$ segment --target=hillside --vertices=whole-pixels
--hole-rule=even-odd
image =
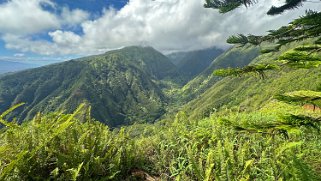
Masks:
[[[257,0],[174,0],[147,1],[139,0],[80,0],[76,1],[64,0],[8,0],[0,2],[0,181],[321,181],[321,1],[287,0],[282,2]],[[177,50],[193,50],[183,52]]]
[[[190,80],[206,69],[213,61],[213,60],[224,52],[224,50],[215,47],[211,47],[213,48],[210,48],[198,50],[186,52],[178,52],[167,55],[171,60],[178,68],[180,72],[184,73],[188,78]]]
[[[186,105],[184,106],[183,110],[189,113],[191,119],[198,119],[209,116],[210,114],[223,108],[235,108],[241,111],[253,111],[262,108],[273,96],[297,90],[316,90],[320,89],[321,82],[320,75],[320,68],[306,69],[298,69],[282,68],[281,70],[275,71],[270,71],[266,72],[266,78],[261,80],[258,76],[246,75],[239,77],[230,77],[222,78],[212,75],[209,80],[217,80],[215,81],[209,81],[204,84],[203,87],[207,87],[203,94],[198,94],[198,98],[191,101]],[[310,40],[292,43],[284,47],[278,52],[262,54],[251,60],[249,58],[248,64],[259,63],[272,62],[278,58],[283,53],[303,44],[309,44]],[[230,60],[236,64],[240,58],[235,58]],[[198,79],[195,79],[188,84],[192,85]],[[196,92],[199,93],[198,88],[196,88]],[[237,47],[234,51],[238,49]]]
[[[8,61],[0,60],[0,74],[2,74],[6,73],[19,71],[23,70],[37,67],[37,65],[29,64],[18,62]]]
[[[212,86],[221,79],[212,75],[213,71],[221,68],[234,67],[241,67],[249,64],[255,58],[259,55],[259,50],[257,47],[249,46],[245,46],[243,47],[234,47],[228,50],[219,56],[215,59],[213,61],[208,67],[197,76],[186,84],[180,91],[179,95],[184,99],[182,100],[188,101],[196,98]]]
[[[296,90],[321,90],[321,67],[315,67],[310,69],[283,67],[277,70],[267,71],[265,80],[253,73],[234,77],[220,78],[213,75],[213,70],[224,67],[241,67],[258,63],[273,63],[283,54],[302,44],[309,44],[311,40],[284,45],[279,52],[259,54],[259,48],[254,46],[234,47],[223,54],[214,61],[211,66],[180,90],[180,80],[173,77],[180,77],[178,70],[163,55],[151,48],[131,47],[109,52],[103,55],[93,56],[36,69],[37,74],[32,74],[30,70],[6,76],[9,81],[2,80],[0,86],[9,85],[1,92],[3,102],[10,98],[10,92],[14,92],[16,82],[24,93],[13,99],[30,98],[32,103],[43,99],[45,107],[63,102],[64,106],[75,107],[75,111],[67,110],[70,114],[62,114],[54,107],[55,112],[48,114],[46,109],[33,118],[30,112],[24,125],[0,119],[0,123],[6,126],[0,134],[1,145],[0,156],[0,179],[9,180],[16,178],[23,180],[32,180],[36,178],[51,178],[55,180],[217,180],[276,180],[280,178],[291,180],[321,180],[320,157],[320,110],[310,110],[301,105],[290,105],[275,99],[274,95]],[[166,104],[191,99],[193,95],[197,96],[169,118],[152,123],[135,124],[111,130],[105,125],[91,119],[91,115],[98,120],[99,115],[113,115],[98,111],[114,110],[116,114],[123,107],[127,108],[123,114],[126,118],[118,117],[116,121],[113,116],[104,123],[114,126],[155,118],[151,113],[159,110],[165,113],[165,108],[170,109]],[[49,86],[58,87],[57,92],[64,97],[51,97],[55,94],[48,94],[49,99],[32,95],[43,96]],[[176,91],[171,94],[175,99],[170,101],[167,92],[171,89],[170,85],[176,85]],[[193,92],[188,92],[191,85],[196,85],[201,82],[203,86]],[[137,107],[145,108],[146,112],[141,112]],[[60,93],[68,90],[71,95]],[[88,104],[92,105],[90,114]],[[167,65],[155,67],[154,60],[157,65]],[[96,104],[100,100],[107,102]],[[131,117],[133,113],[141,113]],[[181,96],[185,92],[186,97]]]
[[[150,47],[128,47],[122,49],[108,52],[102,55],[87,57],[58,64],[51,65],[35,69],[29,70],[6,76],[0,78],[0,111],[4,111],[16,103],[24,102],[27,104],[15,113],[19,121],[31,118],[38,112],[62,111],[69,113],[77,107],[80,103],[86,102],[92,106],[92,116],[96,119],[112,127],[124,124],[129,124],[136,121],[154,121],[164,113],[164,107],[168,99],[162,92],[162,88],[167,87],[161,81],[169,81],[168,79],[179,77],[178,71],[168,58]]]

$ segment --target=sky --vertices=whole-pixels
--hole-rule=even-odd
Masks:
[[[272,5],[281,5],[283,0],[262,0],[249,8],[243,7],[226,14],[219,14],[216,10],[203,8],[204,0],[83,0],[0,0],[0,60],[20,61],[28,63],[43,64],[71,59],[84,56],[103,53],[110,50],[133,45],[151,46],[164,53],[179,51],[186,51],[206,48],[214,46],[221,47],[226,47],[226,38],[231,35],[240,33],[262,35],[271,29],[275,29],[304,14],[306,9],[321,10],[321,3],[311,0],[299,8],[276,16],[269,16],[265,14]]]

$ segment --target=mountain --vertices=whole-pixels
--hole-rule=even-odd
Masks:
[[[69,113],[73,111],[80,103],[86,102],[92,106],[92,117],[113,127],[139,121],[154,121],[164,113],[164,107],[168,99],[161,89],[167,86],[163,82],[169,81],[180,76],[177,69],[166,56],[150,47],[133,47],[135,46],[112,51],[100,55],[87,57],[25,71],[5,76],[0,78],[0,112],[4,111],[14,104],[22,102],[27,103],[24,107],[18,110],[13,116],[17,116],[19,121],[33,117],[38,112],[63,111]]]
[[[192,100],[196,98],[207,90],[211,87],[218,81],[220,80],[220,77],[216,77],[212,75],[213,71],[221,68],[234,67],[242,67],[249,64],[251,62],[259,55],[259,50],[257,47],[249,46],[245,46],[243,47],[234,47],[228,50],[219,56],[214,60],[212,62],[208,67],[197,76],[186,84],[181,90],[180,97],[186,101]]]
[[[19,71],[31,68],[33,68],[37,67],[37,65],[24,63],[9,61],[0,60],[0,74],[2,74],[6,73]]]
[[[185,94],[194,95],[194,99],[189,99],[190,101],[181,109],[189,113],[190,119],[197,119],[210,116],[209,115],[213,112],[217,111],[223,108],[234,108],[240,111],[255,111],[263,107],[276,95],[298,90],[321,90],[321,67],[310,69],[299,69],[283,68],[277,71],[272,71],[266,72],[266,78],[261,80],[258,76],[246,75],[239,77],[230,77],[222,78],[212,75],[207,78],[200,76],[197,77],[186,85],[183,89]],[[252,46],[240,47],[235,47],[221,56],[222,58],[226,55],[235,55],[227,59],[219,60],[226,65],[236,66],[240,60],[247,60],[238,65],[243,66],[256,63],[261,63],[272,62],[278,59],[281,54],[301,45],[309,44],[309,41],[295,42],[283,47],[279,52],[276,52],[258,55],[258,49]],[[249,53],[245,59],[246,54],[244,50]],[[256,54],[258,56],[251,56]],[[242,52],[244,54],[238,54]],[[206,71],[204,73],[206,76]]]
[[[185,52],[178,52],[167,55],[171,60],[178,68],[180,72],[181,72],[190,79],[194,78],[197,75],[206,69],[213,61],[217,56],[221,55],[224,51],[224,50],[214,47],[211,48],[193,51]]]

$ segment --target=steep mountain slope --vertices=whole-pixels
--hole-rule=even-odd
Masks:
[[[94,118],[111,126],[116,126],[141,120],[148,121],[153,121],[163,114],[165,105],[167,100],[161,89],[164,85],[159,81],[174,77],[178,77],[179,75],[175,67],[168,58],[150,47],[128,47],[123,49],[108,52],[102,55],[87,57],[62,63],[25,71],[3,77],[0,78],[0,112],[5,110],[12,105],[21,102],[26,102],[25,106],[17,112],[15,116],[21,121],[26,118],[31,118],[38,112],[48,112],[58,110],[63,110],[68,113],[75,109],[81,102],[86,102],[92,106],[93,110],[92,114]]]
[[[214,47],[212,48],[211,48],[199,50],[187,52],[179,52],[167,55],[171,60],[178,68],[180,72],[184,73],[188,78],[190,80],[203,71],[210,65],[217,56],[221,55],[224,51],[224,50]]]
[[[10,61],[6,61],[0,60],[0,74],[19,71],[26,69],[33,68],[37,67],[37,65],[23,63]]]
[[[198,96],[198,98],[191,101],[182,109],[187,112],[188,112],[191,118],[195,119],[209,116],[213,112],[222,109],[223,107],[230,108],[234,107],[240,111],[251,111],[259,109],[265,105],[269,99],[271,99],[275,95],[297,90],[317,90],[321,88],[321,68],[305,69],[296,69],[284,68],[280,70],[270,71],[266,73],[266,79],[261,79],[258,77],[251,75],[245,75],[241,77],[228,77],[222,79],[213,75],[213,79],[220,80],[211,85],[205,84],[210,87],[202,94]],[[251,61],[250,63],[262,63],[276,60],[282,53],[294,48],[301,44],[308,43],[306,42],[297,42],[283,47],[280,52],[275,52],[261,55]]]
[[[235,47],[228,50],[219,56],[202,72],[183,87],[180,93],[180,97],[182,97],[186,101],[192,100],[200,95],[218,81],[221,78],[212,76],[213,71],[217,69],[231,67],[241,67],[246,65],[250,63],[255,58],[259,55],[259,49],[255,47],[251,46],[245,46],[243,47]]]

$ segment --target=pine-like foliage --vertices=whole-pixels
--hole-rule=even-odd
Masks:
[[[290,22],[288,26],[284,26],[276,30],[270,30],[268,35],[262,36],[257,36],[251,35],[247,36],[240,34],[236,36],[234,35],[228,38],[227,42],[231,44],[238,44],[243,45],[247,43],[255,45],[259,45],[263,42],[271,42],[276,44],[273,50],[279,50],[283,46],[290,43],[295,41],[299,41],[310,38],[315,38],[321,36],[321,12],[307,11],[305,16],[299,18],[291,22]],[[315,41],[315,45],[320,44],[320,38]],[[313,50],[320,50],[320,46]],[[268,53],[269,51],[265,51]]]
[[[285,10],[289,10],[297,8],[302,5],[302,3],[306,1],[307,0],[286,0],[285,4],[279,7],[274,6],[273,5],[267,13],[269,15],[275,15],[283,13]]]
[[[256,4],[258,0],[206,0],[205,4],[204,5],[205,8],[211,8],[218,9],[220,13],[226,13],[235,9],[243,5],[244,5],[247,7],[254,4],[255,2]],[[275,15],[280,14],[287,10],[291,10],[295,8],[297,8],[302,5],[302,3],[306,1],[307,0],[286,0],[284,4],[284,5],[278,7],[274,6],[273,5],[267,13],[269,15]]]
[[[242,34],[240,34],[236,36],[234,35],[230,36],[227,40],[227,43],[232,44],[241,44],[239,45],[243,46],[249,43],[254,45],[258,45],[262,43],[262,38],[261,36],[257,36],[253,35],[246,36]]]
[[[265,78],[265,74],[264,71],[270,70],[274,70],[279,68],[279,66],[278,65],[270,64],[257,64],[255,65],[249,65],[242,68],[235,68],[219,69],[214,71],[214,75],[219,76],[225,77],[230,76],[241,76],[245,74],[253,73],[257,75],[261,78],[263,79]]]
[[[261,51],[261,53],[267,53],[279,51],[281,47],[295,41],[299,41],[310,38],[315,38],[321,36],[321,12],[307,11],[305,16],[299,18],[291,22],[288,26],[284,26],[276,30],[270,30],[268,35],[264,36],[257,36],[251,35],[247,36],[240,34],[236,36],[235,35],[228,38],[227,42],[231,44],[236,44],[242,46],[249,44],[256,45],[254,46],[260,45],[264,42],[268,42],[276,44],[274,47],[267,49]],[[214,75],[223,76],[235,75],[239,76],[250,72],[254,72],[260,75],[261,78],[264,78],[264,71],[274,69],[279,66],[288,66],[296,68],[312,68],[317,67],[321,64],[321,60],[319,52],[321,51],[320,38],[319,38],[311,45],[306,45],[297,47],[292,50],[286,52],[279,56],[278,61],[269,64],[262,67],[262,65],[252,65],[241,68],[230,69],[223,70],[221,69],[214,72]]]
[[[290,103],[308,104],[312,104],[321,107],[321,92],[308,90],[306,91],[296,91],[283,94],[276,97],[278,100]]]

